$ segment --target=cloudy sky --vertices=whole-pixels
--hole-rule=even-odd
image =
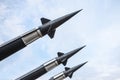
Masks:
[[[80,9],[84,9],[83,10],[68,21],[59,27],[56,32],[54,39],[51,40],[48,36],[44,36],[44,37],[34,42],[25,48],[17,52],[13,55],[0,62],[0,80],[13,80],[17,78],[35,68],[39,66],[45,62],[57,56],[57,52],[63,52],[65,53],[82,46],[87,44],[86,48],[85,48],[75,55],[70,59],[69,60],[67,66],[70,67],[77,65],[86,61],[90,61],[87,64],[77,71],[76,71],[71,80],[116,80],[120,80],[120,48],[119,50],[120,44],[120,4],[120,0],[46,0],[22,0],[24,1],[18,0],[0,0],[0,44],[1,44],[22,34],[25,32],[30,30],[41,25],[40,17],[44,17],[53,20],[64,15],[75,11]],[[54,75],[64,70],[63,64],[48,73],[37,79],[38,80],[47,80]],[[70,80],[69,78],[64,79],[66,80]]]

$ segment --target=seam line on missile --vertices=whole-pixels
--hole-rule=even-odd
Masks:
[[[58,65],[58,61],[57,63],[56,59],[52,59],[52,60],[44,64],[44,68],[45,66],[46,71],[49,71],[54,67]]]
[[[40,38],[41,36],[42,38],[42,34],[40,30],[37,30],[37,32]]]

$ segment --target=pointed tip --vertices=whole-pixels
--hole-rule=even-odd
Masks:
[[[87,61],[83,63],[76,66],[73,66],[75,67],[68,69],[70,70],[69,73],[69,77],[71,78],[73,73],[84,65],[89,61]]]
[[[81,47],[75,50],[77,50],[77,52],[84,48],[85,47],[87,46],[85,45]]]
[[[73,50],[69,52],[68,53],[67,55],[66,53],[67,59],[71,57],[82,49],[87,45],[85,45],[81,47]]]
[[[80,50],[84,48],[85,47],[87,46],[85,45],[79,48]]]
[[[77,11],[75,12],[77,13],[83,10],[84,9],[81,9]]]
[[[88,61],[87,61],[83,63],[77,66],[79,67],[79,68],[85,65]]]
[[[75,72],[77,70],[86,64],[88,61],[85,62],[74,67]]]
[[[85,65],[87,63],[89,62],[87,61],[81,64]]]
[[[83,10],[81,8],[80,10],[67,14],[61,17],[54,20],[53,20],[51,29],[48,31],[51,31],[55,29],[61,25],[68,20],[74,16],[79,12]],[[47,19],[46,21],[48,21]]]
[[[85,47],[86,47],[86,45],[82,46]]]
[[[75,15],[84,9],[80,9],[80,10],[74,12],[71,14]]]

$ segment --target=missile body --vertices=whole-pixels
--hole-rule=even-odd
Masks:
[[[86,63],[83,63],[72,68],[65,67],[65,71],[62,72],[58,74],[53,77],[52,77],[48,80],[62,80],[66,78],[67,77],[73,78],[72,77],[73,73],[80,68],[88,62],[84,62]]]
[[[49,34],[47,35],[51,38],[53,38],[57,27],[64,23],[65,22],[76,14],[82,10],[83,9],[79,10],[70,14],[64,16],[59,18],[52,21],[49,21],[51,20],[45,18],[41,18],[41,21],[43,25],[38,27],[37,29],[32,29],[34,30],[29,31],[26,33],[20,36],[19,36],[16,38],[1,45],[0,46],[0,61],[11,55],[16,52],[20,50],[26,46],[39,38],[45,36],[43,35]]]
[[[78,52],[80,50],[86,46],[82,46],[84,47],[78,48],[65,54],[60,52],[58,52],[58,57],[55,58],[45,63],[39,67],[35,69],[20,77],[15,80],[34,80],[48,72],[62,63],[64,65],[66,65],[68,59]]]

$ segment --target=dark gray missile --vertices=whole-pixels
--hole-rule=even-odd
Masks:
[[[65,71],[62,72],[58,74],[53,77],[52,77],[48,80],[62,80],[66,78],[67,77],[73,78],[72,77],[73,73],[80,68],[88,62],[84,62],[86,63],[83,63],[72,68],[65,67]]]
[[[59,18],[52,21],[48,19],[44,18],[41,18],[41,21],[43,25],[38,27],[37,29],[32,29],[34,30],[29,31],[26,33],[20,36],[19,36],[16,38],[1,45],[0,46],[0,61],[11,55],[16,52],[20,50],[26,46],[39,38],[44,36],[44,35],[48,34],[49,37],[52,38],[54,37],[57,26],[58,27],[69,19],[82,10],[83,9],[79,10],[70,14],[64,16]]]
[[[84,48],[85,46],[82,47],[77,49],[76,49],[65,54],[60,52],[58,52],[58,57],[55,58],[45,63],[39,67],[35,69],[20,77],[15,80],[34,80],[48,72],[62,63],[64,65],[66,65],[68,59],[78,52],[80,50]]]

